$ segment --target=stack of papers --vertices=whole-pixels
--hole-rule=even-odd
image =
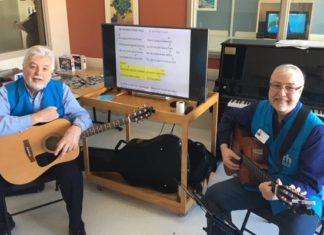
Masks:
[[[324,41],[319,41],[301,40],[281,40],[276,43],[277,48],[278,47],[295,47],[300,49],[315,48],[324,48]]]

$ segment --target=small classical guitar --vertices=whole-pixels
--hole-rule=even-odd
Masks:
[[[76,149],[65,154],[64,157],[56,157],[54,154],[57,144],[71,124],[67,119],[58,119],[51,122],[38,126],[34,126],[21,133],[14,134],[10,136],[0,137],[0,175],[7,181],[14,184],[24,184],[34,180],[51,167],[57,164],[74,160],[79,154],[79,148]],[[119,119],[109,123],[94,126],[88,129],[81,134],[81,138],[88,137],[126,124],[130,122],[138,122],[148,118],[154,111],[153,107],[142,107],[125,118]]]
[[[267,151],[266,146],[253,137],[247,132],[239,128],[235,128],[232,144],[232,149],[237,155],[241,157],[240,161],[237,163],[241,164],[239,171],[234,171],[228,168],[224,164],[224,168],[227,175],[237,174],[242,184],[257,185],[262,182],[271,181],[272,183],[272,190],[275,195],[295,213],[306,214],[314,215],[314,211],[310,209],[310,205],[316,203],[308,200],[299,192],[293,188],[285,185],[279,185],[275,182],[272,179],[266,172],[267,168]]]

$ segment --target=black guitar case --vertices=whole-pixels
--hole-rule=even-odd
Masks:
[[[172,193],[177,192],[178,188],[177,182],[180,180],[181,164],[181,140],[176,136],[167,134],[148,139],[133,139],[127,143],[126,141],[120,140],[115,149],[116,157],[112,163],[112,167],[116,169],[130,185],[141,186],[149,187],[164,193]],[[120,149],[122,144],[126,145]]]
[[[121,174],[124,179],[131,185],[149,187],[164,193],[174,193],[178,191],[178,187],[177,183],[180,181],[181,169],[181,139],[175,135],[169,134],[163,134],[150,139],[133,139],[127,143],[124,139],[119,141],[114,150],[93,148],[89,148],[90,162],[90,171],[115,171]],[[188,154],[187,171],[188,185],[200,192],[202,191],[201,183],[204,179],[208,179],[211,172],[215,172],[217,165],[217,158],[211,154],[202,143],[195,141],[188,140]],[[77,159],[79,160],[81,167],[83,167],[83,162],[82,157]]]

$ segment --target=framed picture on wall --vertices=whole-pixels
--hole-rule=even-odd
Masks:
[[[201,11],[216,11],[217,9],[217,0],[199,0],[198,5],[198,10]]]
[[[139,23],[138,10],[138,0],[105,0],[105,21],[106,23],[127,24],[137,24]]]

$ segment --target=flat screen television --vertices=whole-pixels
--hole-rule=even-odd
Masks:
[[[207,97],[207,76],[208,54],[208,29],[165,27],[161,27],[130,25],[106,24],[102,24],[103,61],[105,86],[112,87],[134,91],[160,95],[168,97],[179,97],[192,100],[201,101],[205,101]]]
[[[289,15],[288,19],[287,36],[288,39],[307,39],[308,37],[307,29],[308,19],[308,13],[306,12],[290,12]],[[276,38],[278,32],[279,16],[279,12],[277,11],[268,11],[266,14],[266,28],[265,37],[274,38]]]

